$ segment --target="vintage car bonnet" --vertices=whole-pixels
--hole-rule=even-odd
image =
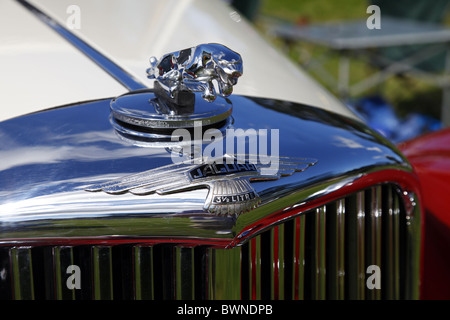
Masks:
[[[366,293],[373,298],[384,296],[417,298],[419,286],[421,223],[420,191],[416,176],[406,158],[388,141],[372,130],[256,35],[245,21],[230,18],[230,8],[223,3],[203,0],[174,2],[134,1],[115,1],[77,1],[85,14],[80,31],[65,27],[65,10],[71,1],[1,1],[0,8],[14,13],[15,36],[6,42],[2,63],[37,55],[43,58],[26,69],[16,69],[21,82],[2,79],[2,108],[12,108],[0,123],[0,265],[24,275],[30,274],[33,261],[45,269],[40,254],[45,251],[57,261],[60,252],[68,249],[75,260],[79,253],[94,278],[105,268],[138,268],[138,253],[156,245],[151,257],[156,272],[154,293],[160,289],[162,298],[247,298],[250,275],[261,275],[251,257],[264,256],[266,281],[271,289],[263,289],[262,297],[286,295],[299,297],[325,298],[325,271],[338,276],[330,280],[338,288],[343,288],[344,267],[350,266],[351,296],[364,297],[365,261],[371,265],[388,265],[383,274],[392,291]],[[306,293],[295,293],[278,286],[278,279],[291,283],[294,276],[281,274],[280,265],[291,265],[292,270],[303,270],[298,261],[304,261],[311,272],[310,284],[321,284]],[[86,283],[95,297],[112,296],[111,282],[99,280]],[[30,281],[21,280],[11,273],[15,284],[11,294],[33,295]],[[115,245],[134,245],[121,259],[116,253]],[[44,39],[51,47],[18,44],[17,39],[39,43]],[[140,279],[129,280],[130,296],[137,297],[135,285]],[[295,260],[288,252],[298,247]],[[64,69],[55,70],[55,65],[63,61]],[[0,39],[5,39],[5,28],[0,28]],[[196,290],[184,284],[196,282]],[[9,67],[7,74],[17,76]],[[104,261],[109,267],[99,268]]]

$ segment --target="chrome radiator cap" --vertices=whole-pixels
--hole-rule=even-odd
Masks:
[[[158,60],[154,57],[150,58],[151,67],[147,70],[148,78],[155,79],[153,91],[144,90],[123,95],[111,101],[111,121],[115,128],[126,137],[130,136],[151,142],[168,142],[172,137],[173,130],[182,128],[187,129],[194,128],[196,122],[201,121],[202,125],[207,128],[226,129],[232,122],[232,103],[228,98],[233,91],[233,86],[237,84],[238,79],[243,73],[243,62],[239,54],[220,44],[209,43],[167,54]]]

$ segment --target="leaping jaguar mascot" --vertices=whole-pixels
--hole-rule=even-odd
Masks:
[[[209,102],[215,101],[217,94],[212,80],[216,81],[220,96],[227,97],[233,92],[233,86],[237,84],[237,80],[243,73],[243,64],[241,56],[237,53],[222,45],[213,43],[209,43],[164,55],[159,61],[154,57],[149,58],[151,67],[147,70],[148,78],[157,80],[166,92],[172,97],[176,91],[186,90],[194,92],[202,92],[202,98]]]

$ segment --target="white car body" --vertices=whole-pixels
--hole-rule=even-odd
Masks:
[[[244,62],[244,73],[235,89],[235,94],[278,99],[311,105],[356,118],[352,112],[305,73],[270,45],[258,33],[244,18],[237,16],[235,10],[222,1],[200,0],[172,0],[168,1],[150,0],[76,0],[30,0],[32,4],[53,18],[149,87],[153,87],[153,80],[147,79],[145,71],[149,66],[148,58],[154,56],[159,57],[166,53],[210,42],[221,43],[241,54]],[[84,101],[117,96],[128,91],[89,59],[14,0],[1,0],[0,5],[0,83],[2,102],[0,121],[49,108]]]

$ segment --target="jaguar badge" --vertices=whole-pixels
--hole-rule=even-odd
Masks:
[[[170,193],[181,192],[199,188],[208,188],[209,191],[204,203],[203,209],[215,215],[222,216],[236,216],[256,208],[260,203],[260,198],[251,183],[258,181],[279,179],[280,177],[292,175],[293,173],[303,171],[316,163],[317,159],[307,158],[301,158],[279,157],[278,169],[273,172],[261,169],[267,169],[267,165],[258,160],[257,156],[248,155],[240,156],[226,154],[224,157],[206,160],[199,163],[198,159],[192,159],[180,163],[172,164],[140,173],[134,174],[100,184],[90,186],[85,190],[93,192],[101,191],[111,194],[119,194],[128,192],[138,195],[150,194],[155,192],[162,195]]]

